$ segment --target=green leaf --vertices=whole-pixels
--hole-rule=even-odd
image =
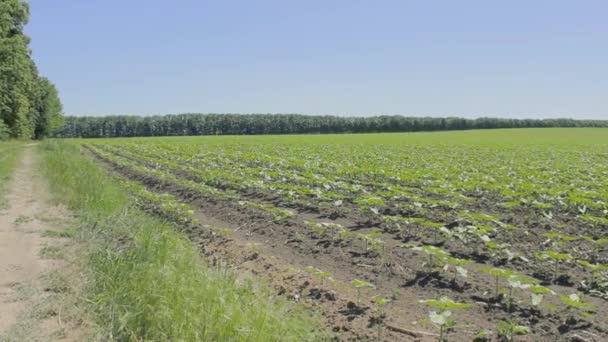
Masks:
[[[351,281],[351,284],[357,288],[372,288],[376,287],[372,284],[356,279],[355,279]]]
[[[439,313],[432,311],[429,313],[429,317],[432,322],[441,326],[446,325],[449,321],[449,317],[451,316],[451,312],[449,311],[444,311],[440,313]]]

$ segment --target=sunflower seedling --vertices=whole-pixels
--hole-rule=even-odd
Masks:
[[[520,335],[527,335],[529,332],[529,328],[525,326],[518,325],[513,321],[499,321],[497,329],[497,335],[505,341],[510,342],[515,341],[515,336]]]
[[[566,263],[574,259],[570,254],[564,253],[559,253],[552,250],[547,250],[549,251],[541,252],[536,254],[536,258],[539,260],[551,260],[553,263],[553,283],[559,278],[559,268],[562,263]]]
[[[511,314],[511,310],[513,302],[513,291],[516,289],[528,289],[538,281],[523,276],[518,274],[511,274],[507,279],[509,286],[506,297],[506,302],[507,312]]]
[[[566,304],[566,311],[569,317],[566,322],[570,324],[576,322],[576,313],[584,317],[590,317],[595,309],[594,305],[588,302],[583,301],[584,294],[580,292],[576,294],[572,294],[568,296],[560,295],[560,299],[565,306]]]
[[[563,249],[567,242],[572,242],[577,240],[578,238],[577,237],[569,236],[567,235],[554,232],[550,232],[552,233],[546,233],[542,235],[547,238],[548,238],[551,243],[561,251]]]
[[[384,325],[384,321],[385,315],[384,310],[385,306],[391,301],[388,299],[382,298],[381,296],[377,295],[373,297],[372,296],[372,300],[376,305],[376,323],[378,327],[378,336],[379,340],[381,339],[382,331],[382,329]]]
[[[597,239],[591,236],[584,236],[583,239],[591,243],[593,247],[592,250],[593,250],[592,254],[593,258],[597,258],[598,255],[603,251],[606,246],[608,246],[608,238],[597,238]]]
[[[603,264],[593,264],[586,260],[579,260],[578,263],[582,266],[587,269],[591,272],[590,286],[594,286],[596,283],[596,281],[598,274],[608,269],[608,266],[607,266]]]
[[[309,266],[305,268],[306,272],[311,274],[320,278],[321,282],[321,287],[324,287],[325,283],[326,278],[329,282],[333,283],[336,281],[331,277],[331,273],[326,271],[323,271],[317,268],[311,267],[313,266]]]
[[[448,329],[454,325],[454,321],[450,318],[452,314],[451,310],[468,308],[472,306],[471,304],[461,303],[455,302],[443,295],[439,300],[432,299],[428,300],[421,300],[420,302],[437,310],[429,311],[429,317],[432,323],[433,323],[439,327],[440,333],[439,340],[440,342],[447,341],[446,335]]]
[[[541,285],[533,285],[528,289],[531,293],[531,303],[533,307],[538,309],[545,295],[549,294],[553,295],[557,294],[554,291]]]
[[[467,269],[462,266],[472,263],[472,260],[455,258],[455,257],[448,256],[442,259],[445,263],[443,270],[449,274],[451,268],[453,268],[453,277],[452,282],[456,285],[457,277],[459,275],[464,278],[468,278],[468,273]]]
[[[356,279],[355,279],[351,281],[351,285],[352,285],[356,288],[357,292],[357,304],[360,304],[361,293],[362,289],[371,288],[376,288],[373,284],[363,281]]]
[[[510,277],[510,276],[514,274],[514,272],[510,270],[501,269],[497,268],[484,267],[480,267],[479,270],[494,277],[495,288],[494,295],[495,298],[499,298],[500,286],[499,287],[500,282],[500,278],[504,278],[506,279]]]
[[[428,245],[424,245],[420,247],[413,247],[412,250],[420,251],[424,252],[427,256],[427,260],[424,265],[427,266],[431,274],[436,266],[437,262],[442,263],[445,258],[449,256],[449,253],[437,247],[432,246]]]

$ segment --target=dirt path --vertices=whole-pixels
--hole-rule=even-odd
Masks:
[[[39,316],[35,323],[29,321],[28,317],[32,315],[31,311],[52,295],[47,288],[48,277],[64,262],[50,255],[52,250],[57,255],[62,239],[43,238],[43,233],[65,218],[65,210],[49,204],[47,186],[38,169],[34,143],[24,147],[7,193],[8,208],[0,211],[0,340],[14,340],[23,333],[15,333],[28,328],[23,326],[27,322],[37,330],[36,335],[47,335],[47,339],[56,331],[61,330],[61,324],[54,312],[38,312]],[[58,335],[54,339],[61,339],[66,336]]]

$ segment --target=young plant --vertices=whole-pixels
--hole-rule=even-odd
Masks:
[[[572,294],[568,296],[560,295],[560,299],[565,306],[566,304],[566,311],[569,317],[567,323],[576,321],[576,314],[580,315],[584,317],[588,317],[591,316],[591,312],[595,310],[595,306],[588,302],[583,301],[584,294],[580,292],[576,294]]]
[[[420,302],[437,310],[429,311],[429,317],[432,323],[433,323],[439,327],[440,333],[439,340],[440,342],[447,341],[446,335],[448,329],[454,325],[454,321],[450,318],[452,314],[450,310],[470,308],[472,305],[470,304],[454,302],[445,295],[438,300],[433,299],[429,300],[421,300]]]
[[[497,335],[505,341],[510,342],[514,341],[515,336],[520,335],[527,335],[529,332],[529,327],[517,325],[514,321],[499,321],[497,328]]]
[[[591,243],[593,247],[592,248],[592,252],[591,254],[593,258],[597,258],[598,255],[603,251],[606,246],[608,246],[608,238],[597,238],[597,239],[591,236],[584,236],[583,239]]]
[[[501,269],[497,268],[484,267],[480,267],[479,270],[494,277],[495,289],[494,293],[494,297],[497,298],[499,297],[500,288],[499,283],[500,285],[500,279],[503,278],[508,279],[512,274],[513,276],[514,272],[510,270]]]
[[[385,315],[384,311],[385,307],[390,301],[390,299],[385,299],[378,295],[377,295],[373,297],[372,296],[372,300],[376,305],[376,324],[378,328],[378,339],[381,340],[382,330],[384,323]]]
[[[361,293],[362,289],[371,288],[376,288],[373,284],[363,281],[356,279],[355,279],[351,281],[351,284],[356,288],[357,292],[357,304],[360,304]]]
[[[209,228],[212,233],[213,238],[214,237],[218,237],[221,239],[228,239],[232,236],[233,232],[233,230],[229,228],[210,226]]]
[[[593,264],[586,260],[579,260],[578,263],[582,266],[587,269],[591,272],[590,286],[594,286],[596,284],[596,280],[599,273],[604,271],[608,269],[608,266],[607,266],[603,264]]]
[[[330,272],[320,270],[320,269],[312,267],[313,266],[309,266],[305,268],[306,272],[311,274],[320,278],[321,282],[321,287],[324,287],[325,283],[326,278],[329,282],[334,283],[335,281],[332,277]]]
[[[363,243],[363,252],[366,253],[372,251],[381,255],[383,254],[384,250],[384,241],[379,238],[383,233],[379,231],[375,231],[367,234],[358,233],[357,235]]]
[[[420,247],[413,247],[413,250],[420,251],[424,252],[427,256],[427,260],[425,264],[428,268],[430,273],[432,273],[438,262],[442,263],[445,258],[449,256],[449,253],[437,247],[432,246],[428,245],[424,245]]]
[[[506,298],[506,302],[507,312],[511,314],[511,310],[513,302],[513,291],[516,289],[528,289],[533,285],[537,283],[537,281],[523,276],[518,274],[510,274],[507,279],[509,287],[507,293]]]
[[[321,238],[325,237],[327,229],[326,226],[323,225],[319,223],[308,221],[304,221],[304,224],[309,227],[309,230],[311,237]]]
[[[531,302],[532,306],[538,309],[545,295],[549,294],[554,295],[556,295],[554,291],[541,285],[533,285],[529,287],[529,291],[531,292]]]
[[[509,250],[510,244],[506,243],[498,243],[493,241],[487,240],[489,241],[485,241],[485,246],[490,254],[490,258],[495,262],[499,262],[500,258],[506,258],[510,263],[513,259],[517,257],[526,262],[530,261],[519,253],[515,253]]]
[[[353,203],[358,204],[361,212],[367,220],[369,222],[373,222],[380,217],[380,210],[386,207],[385,201],[381,198],[376,196],[370,195],[365,195],[358,198]]]
[[[541,252],[536,254],[536,258],[539,260],[551,260],[553,263],[553,283],[559,278],[559,272],[561,263],[566,263],[574,259],[570,254],[564,253],[559,253],[552,250],[547,250],[549,251]]]
[[[373,297],[372,296],[372,300],[377,306],[377,310],[378,316],[384,316],[384,307],[391,301],[390,299],[382,298],[381,296],[377,295]]]
[[[295,216],[294,212],[288,210],[276,208],[272,211],[273,217],[273,221],[276,223],[284,223]]]
[[[455,258],[455,257],[448,256],[442,259],[445,263],[443,270],[449,273],[450,269],[453,268],[453,277],[452,281],[455,285],[458,275],[464,278],[468,278],[468,273],[467,269],[462,266],[472,263],[472,260]]]
[[[549,232],[551,233],[547,233],[543,234],[543,236],[549,239],[553,244],[556,247],[561,251],[565,247],[566,243],[575,241],[579,238],[571,236],[554,232]]]

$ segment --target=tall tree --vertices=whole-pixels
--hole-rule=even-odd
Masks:
[[[26,2],[19,0],[0,0],[0,121],[7,126],[11,136],[15,138],[41,138],[47,135],[61,123],[61,105],[56,88],[45,78],[39,76],[38,71],[31,57],[31,52],[28,46],[30,39],[23,32],[23,27],[27,24],[29,17],[29,7]]]
[[[31,101],[31,113],[33,117],[34,128],[33,137],[39,139],[51,135],[60,129],[63,124],[62,105],[59,99],[58,92],[54,84],[44,77],[37,77],[34,83]]]

